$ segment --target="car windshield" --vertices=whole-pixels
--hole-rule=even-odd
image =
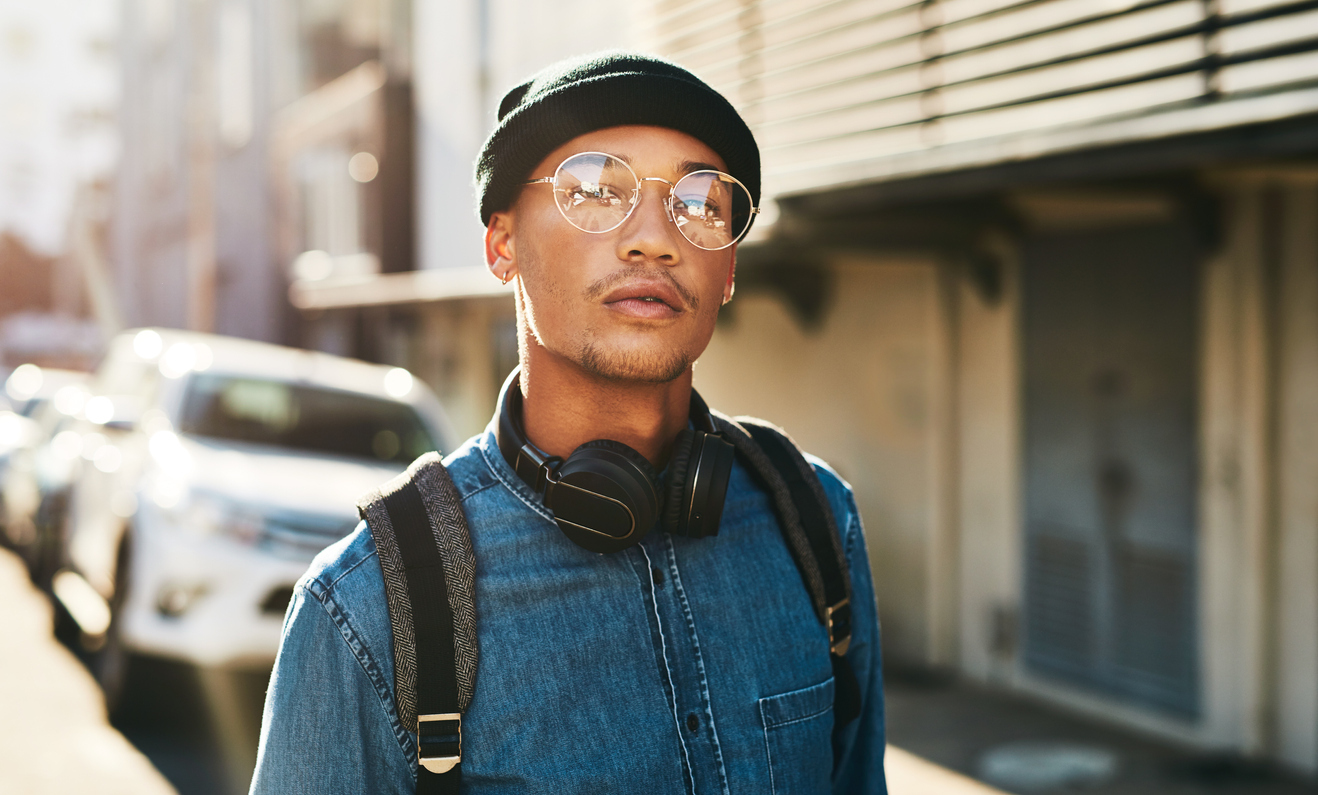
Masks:
[[[436,447],[432,437],[413,408],[405,404],[360,394],[272,380],[207,373],[192,376],[187,390],[180,423],[180,432],[206,437],[276,446],[290,449],[405,464]]]

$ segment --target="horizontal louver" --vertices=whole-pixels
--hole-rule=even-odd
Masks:
[[[1276,118],[1279,104],[1248,100],[1292,90],[1296,99],[1285,106],[1291,114],[1318,109],[1318,73],[1318,2],[1285,3],[1274,0],[1034,0],[931,0],[915,3],[898,0],[654,0],[645,39],[652,48],[695,70],[726,94],[752,124],[764,153],[766,193],[783,195],[869,179],[905,176],[1076,147]],[[1130,123],[1162,116],[1158,124]],[[1097,131],[1086,142],[1084,129]]]

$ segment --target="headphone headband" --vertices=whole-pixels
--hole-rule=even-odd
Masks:
[[[500,452],[519,477],[541,496],[561,529],[574,543],[596,552],[619,551],[637,543],[662,515],[664,528],[677,534],[698,537],[716,534],[734,458],[734,447],[719,435],[707,405],[693,388],[691,394],[690,417],[697,430],[684,429],[676,439],[669,467],[668,488],[664,489],[652,465],[635,450],[619,442],[603,439],[585,443],[565,459],[545,453],[526,438],[523,421],[523,398],[520,388],[520,368],[515,368],[502,387],[497,408],[496,439]]]

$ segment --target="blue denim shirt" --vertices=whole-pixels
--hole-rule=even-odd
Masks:
[[[822,462],[813,459],[838,521],[853,581],[853,637],[849,654],[862,694],[861,715],[843,732],[837,767],[832,744],[834,686],[826,636],[778,528],[769,500],[739,463],[734,467],[718,536],[692,540],[652,531],[637,547],[610,556],[588,552],[565,539],[538,498],[511,470],[487,429],[444,460],[463,501],[475,553],[479,663],[474,697],[462,724],[462,790],[477,793],[885,793],[883,700],[875,600],[861,523],[849,486]],[[414,793],[417,758],[415,728],[402,725],[394,707],[392,641],[381,570],[371,533],[364,525],[317,557],[295,590],[267,695],[252,794]]]

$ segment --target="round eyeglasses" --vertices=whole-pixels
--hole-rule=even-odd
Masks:
[[[698,170],[686,174],[675,183],[656,177],[639,178],[627,163],[618,157],[603,152],[583,152],[570,156],[558,166],[553,176],[529,180],[526,184],[551,184],[554,189],[555,202],[564,219],[581,231],[597,234],[613,231],[626,221],[639,203],[641,182],[660,181],[671,188],[664,204],[667,214],[686,240],[701,249],[715,251],[730,247],[744,236],[759,208],[754,207],[749,190],[735,177],[717,170]]]

